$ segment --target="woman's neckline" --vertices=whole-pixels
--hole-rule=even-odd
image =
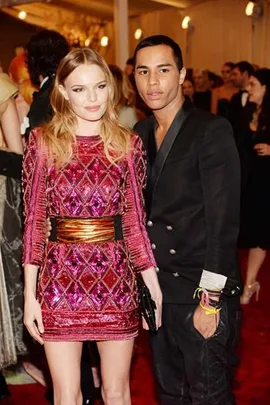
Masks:
[[[76,138],[79,139],[95,139],[101,136],[99,134],[95,134],[93,135],[76,135]]]

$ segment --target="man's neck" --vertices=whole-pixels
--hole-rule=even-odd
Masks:
[[[160,110],[155,110],[154,109],[153,114],[158,124],[158,127],[166,129],[168,129],[170,126],[177,113],[182,106],[185,100],[183,95],[179,95],[175,100],[162,109]]]

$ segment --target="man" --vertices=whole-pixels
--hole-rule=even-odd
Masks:
[[[39,91],[34,93],[33,98],[34,98],[27,117],[25,118],[22,132],[28,135],[33,128],[40,125],[51,118],[53,113],[50,103],[50,97],[54,82],[55,73],[60,62],[69,51],[69,45],[66,39],[62,35],[55,31],[51,30],[41,30],[31,38],[26,48],[27,52],[27,63],[28,69],[32,83],[39,87]]]
[[[138,44],[134,56],[134,74],[140,96],[153,111],[153,115],[136,124],[134,129],[143,139],[147,151],[149,167],[146,190],[147,226],[157,262],[159,281],[164,295],[163,324],[157,335],[151,337],[155,371],[162,405],[230,405],[234,403],[231,386],[232,367],[236,362],[232,349],[237,338],[239,311],[239,298],[234,295],[240,290],[236,248],[238,231],[240,178],[238,157],[231,127],[226,120],[196,108],[183,98],[182,87],[185,75],[180,47],[170,38],[159,34],[145,39]]]
[[[251,156],[253,147],[252,145],[252,141],[249,135],[249,124],[252,118],[252,115],[255,109],[255,104],[249,102],[248,97],[247,87],[250,77],[254,70],[252,65],[246,61],[242,61],[237,63],[232,71],[231,77],[234,85],[239,89],[238,93],[233,95],[229,106],[229,120],[233,128],[235,140],[240,158],[241,170],[241,182],[242,190],[244,190],[249,178]]]
[[[193,101],[196,107],[204,110],[210,112],[211,106],[211,102],[212,94],[211,87],[210,72],[207,70],[198,69],[194,69],[193,72],[193,79],[195,86],[195,92],[193,97]]]

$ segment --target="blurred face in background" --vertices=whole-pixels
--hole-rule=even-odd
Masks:
[[[243,73],[236,67],[232,70],[231,75],[231,80],[234,85],[235,86],[239,88],[243,88],[245,81],[245,76],[246,72],[243,72]]]
[[[198,91],[206,91],[211,88],[211,84],[209,80],[208,73],[206,70],[196,69],[193,72],[193,79],[195,86],[195,90]]]
[[[261,105],[266,91],[266,85],[262,85],[258,79],[253,76],[251,76],[249,80],[249,82],[247,88],[249,96],[249,101],[254,103],[258,105]]]
[[[183,84],[182,86],[183,92],[184,95],[189,97],[191,101],[193,99],[194,91],[195,91],[194,86],[194,85],[191,80],[186,79]]]
[[[224,82],[224,83],[228,83],[231,82],[232,69],[227,65],[225,63],[222,67],[221,74],[222,78]]]

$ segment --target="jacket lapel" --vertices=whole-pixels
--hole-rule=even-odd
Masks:
[[[176,138],[188,117],[195,109],[192,103],[186,100],[181,108],[176,115],[162,143],[154,161],[151,170],[150,175],[148,179],[147,187],[146,191],[148,198],[154,194],[159,178],[166,160]],[[150,131],[155,131],[154,124],[149,132],[147,148],[149,154],[149,145],[151,141],[150,139],[156,139]]]

